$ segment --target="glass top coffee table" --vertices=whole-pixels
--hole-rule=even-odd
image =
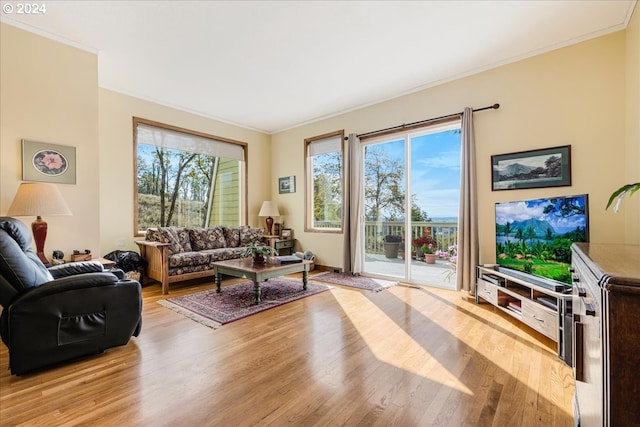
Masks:
[[[261,304],[261,295],[260,284],[269,279],[295,273],[302,272],[302,280],[303,290],[307,289],[308,272],[310,268],[311,261],[307,260],[303,260],[299,263],[285,264],[253,264],[251,260],[241,259],[235,259],[231,260],[219,261],[212,263],[215,273],[216,292],[221,293],[221,275],[223,274],[235,277],[248,279],[253,281],[254,285],[255,304]]]

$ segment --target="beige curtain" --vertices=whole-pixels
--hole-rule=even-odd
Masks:
[[[360,218],[363,217],[361,199],[362,201],[362,184],[361,180],[362,172],[362,165],[360,141],[356,134],[349,134],[348,140],[346,182],[344,194],[345,200],[344,204],[345,208],[343,259],[343,271],[354,275],[362,273],[362,251]]]
[[[463,111],[461,130],[462,147],[461,166],[461,178],[458,239],[457,281],[456,288],[474,294],[475,290],[476,267],[479,260],[478,217],[476,182],[476,175],[475,146],[473,128],[473,110],[468,107]]]

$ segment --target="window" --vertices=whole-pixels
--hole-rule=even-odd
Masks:
[[[307,139],[305,139],[305,186],[306,208],[305,231],[341,232],[343,225],[344,151],[344,131],[339,131]]]
[[[205,227],[215,225],[237,226],[246,221],[245,206],[242,189],[246,171],[245,164],[246,144],[140,119],[133,118],[135,159],[134,164],[137,179],[134,191],[134,232],[140,236],[148,227],[173,226]]]

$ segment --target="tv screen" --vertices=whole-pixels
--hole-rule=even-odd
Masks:
[[[571,262],[571,243],[588,241],[588,196],[584,195],[556,197],[531,200],[496,203],[496,262],[501,266],[565,283],[571,284],[571,276],[569,269]]]

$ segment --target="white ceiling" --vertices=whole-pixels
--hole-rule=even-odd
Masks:
[[[95,52],[99,53],[99,86],[109,89],[263,132],[272,133],[368,105],[625,28],[637,1],[570,1],[246,1],[45,1],[46,13],[36,15],[17,14],[17,2],[7,2],[15,7],[9,14],[3,7],[2,21]]]

